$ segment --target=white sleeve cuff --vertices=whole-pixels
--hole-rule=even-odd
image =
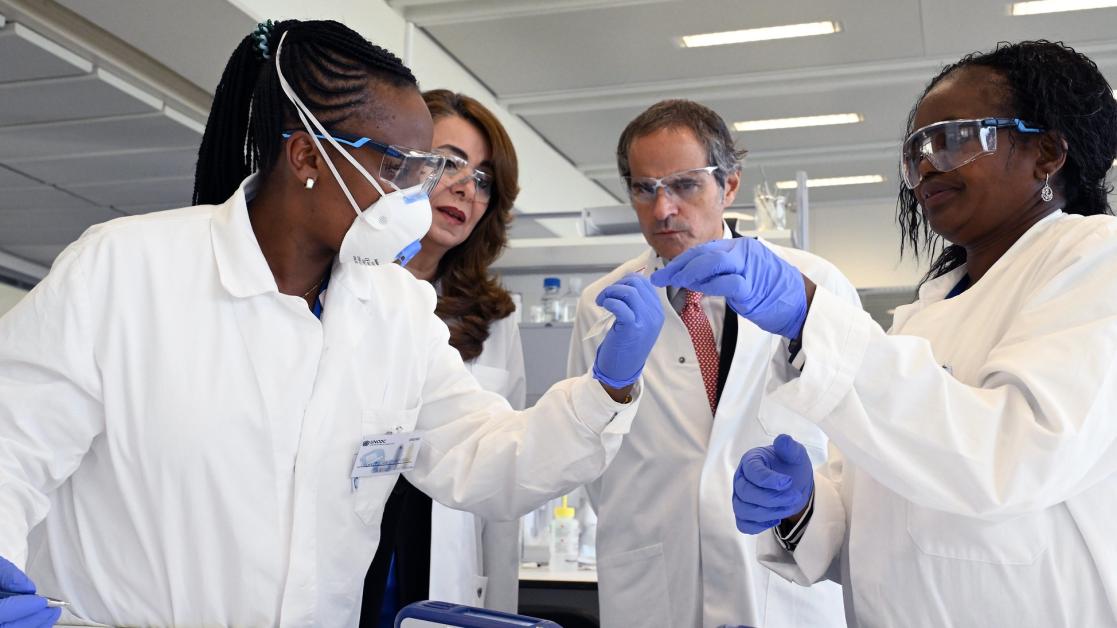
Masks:
[[[577,417],[587,428],[598,434],[628,434],[642,395],[642,377],[633,387],[630,401],[626,403],[614,401],[604,389],[600,382],[588,374],[577,378],[571,393],[573,406]]]

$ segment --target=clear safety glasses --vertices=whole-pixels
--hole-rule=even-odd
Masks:
[[[370,148],[383,155],[377,177],[397,190],[404,190],[422,185],[422,192],[428,195],[432,192],[442,176],[447,161],[445,156],[396,145],[386,145],[370,138],[330,132],[333,139],[340,144],[357,149]],[[295,131],[289,131],[282,134],[283,139],[289,139]],[[316,134],[319,139],[327,139],[324,135]]]
[[[625,177],[624,180],[629,197],[634,204],[647,205],[654,203],[657,197],[659,189],[663,188],[666,196],[675,198],[682,201],[688,201],[700,198],[703,191],[708,186],[716,184],[713,174],[719,166],[708,166],[674,173],[662,178],[640,177]]]
[[[436,153],[445,158],[445,166],[440,185],[450,188],[466,184],[472,179],[473,185],[474,201],[486,203],[491,199],[494,183],[493,176],[489,173],[471,166],[468,161],[456,155],[441,153]]]
[[[1011,128],[1021,133],[1032,134],[1042,133],[1044,130],[1018,118],[986,118],[943,121],[919,129],[912,133],[903,144],[901,155],[901,172],[904,184],[912,190],[923,180],[918,166],[925,158],[938,172],[949,172],[974,161],[982,156],[994,153],[997,148],[997,128]]]

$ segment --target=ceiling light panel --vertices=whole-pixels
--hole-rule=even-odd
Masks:
[[[683,47],[692,48],[736,44],[832,34],[840,32],[841,28],[839,23],[832,21],[817,22],[758,28],[683,36],[680,41]]]
[[[1117,7],[1117,1],[1113,0],[1034,0],[1030,1],[1012,3],[1011,14],[1015,16],[1045,14],[1052,13]]]
[[[884,183],[885,179],[882,175],[860,175],[854,176],[826,178],[808,179],[807,184],[808,188],[841,186]],[[796,189],[798,185],[797,181],[793,180],[781,181],[776,183],[776,188],[784,190]]]
[[[786,118],[760,120],[736,122],[733,127],[739,132],[760,131],[766,130],[811,127],[861,123],[864,119],[861,114],[852,113]]]

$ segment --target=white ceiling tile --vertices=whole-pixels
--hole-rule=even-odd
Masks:
[[[915,0],[833,0],[826,2],[743,3],[738,0],[678,0],[671,2],[437,26],[427,29],[436,39],[498,95],[528,92],[620,85],[666,80],[920,56],[923,50],[911,34],[920,28],[919,3]],[[680,49],[675,40],[682,35],[819,21],[838,20],[843,30],[836,35],[695,49]]]
[[[49,244],[53,245],[66,244],[74,240],[91,225],[96,224],[120,217],[120,213],[96,207],[77,210],[69,209],[46,209],[40,208],[0,211],[0,245],[10,250],[10,246]]]
[[[8,62],[0,63],[0,83],[55,77],[76,76],[89,72],[93,66],[88,62],[19,24],[9,22],[0,31],[0,59],[9,60],[18,60],[18,63]]]
[[[190,206],[193,192],[193,174],[189,176],[159,179],[149,179],[133,182],[96,183],[67,186],[67,189],[100,205],[115,206],[126,206],[147,205],[164,207],[168,205],[183,207]]]
[[[16,160],[5,162],[11,167],[29,175],[62,186],[104,182],[134,181],[155,178],[193,176],[197,153],[197,146],[180,148],[132,151],[123,153],[72,157],[59,157],[26,161]],[[0,187],[4,183],[0,177]]]
[[[40,185],[35,187],[7,189],[0,193],[0,211],[13,210],[22,210],[33,208],[67,209],[72,208],[88,208],[94,206],[87,201],[57,188]]]
[[[75,121],[7,128],[0,128],[0,162],[43,157],[80,155],[131,150],[176,147],[199,145],[201,137],[198,133],[162,114],[163,113],[96,120]]]
[[[39,182],[22,175],[14,171],[4,167],[0,163],[0,190],[12,188],[20,188],[33,187],[41,184]]]
[[[59,3],[144,52],[156,60],[200,87],[211,92],[215,89],[231,52],[256,26],[257,21],[237,7],[237,3],[224,0],[193,0],[186,2],[139,0],[59,0]]]
[[[17,245],[4,245],[3,250],[11,254],[46,267],[49,267],[57,256],[68,244],[26,245]]]
[[[0,84],[0,127],[64,120],[75,120],[132,114],[149,113],[159,110],[150,103],[142,100],[95,75],[87,75],[78,77],[47,79],[39,81]]]

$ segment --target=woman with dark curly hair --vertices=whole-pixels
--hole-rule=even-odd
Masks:
[[[512,299],[488,269],[505,248],[512,207],[518,192],[518,163],[512,142],[496,117],[475,99],[446,90],[431,90],[422,94],[434,120],[433,150],[447,157],[445,173],[430,198],[435,217],[419,252],[406,266],[417,278],[432,282],[438,294],[436,312],[450,328],[450,342],[483,388],[506,397],[513,407],[524,407],[525,383],[522,349]],[[401,477],[386,507],[383,528],[386,540],[394,529],[396,544],[382,543],[366,581],[364,625],[373,625],[371,616],[382,608],[396,609],[414,601],[434,599],[515,612],[518,606],[518,522],[492,522],[437,504]]]
[[[1110,214],[1106,177],[1117,153],[1117,107],[1111,87],[1090,59],[1059,43],[1033,41],[1000,45],[991,52],[969,55],[934,77],[909,116],[908,137],[902,147],[899,216],[909,246],[930,248],[941,240],[950,243],[933,261],[915,303],[898,309],[888,335],[865,314],[810,283],[791,290],[770,279],[786,270],[770,263],[762,280],[777,288],[743,296],[738,303],[749,318],[770,299],[805,305],[795,368],[771,384],[761,413],[790,415],[822,428],[842,455],[832,455],[825,467],[814,473],[801,445],[787,435],[743,455],[735,481],[733,505],[741,532],[762,534],[757,553],[774,571],[805,586],[827,577],[842,582],[851,626],[1117,626],[1117,545],[1112,538],[1117,509],[1117,221]],[[693,257],[668,280],[685,283]],[[751,262],[751,273],[763,272],[764,259]]]

